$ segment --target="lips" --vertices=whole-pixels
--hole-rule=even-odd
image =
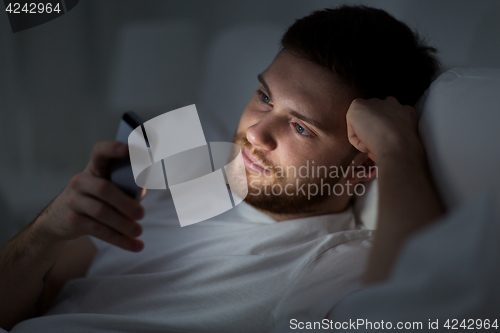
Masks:
[[[257,172],[264,175],[269,175],[271,174],[270,170],[266,169],[249,151],[246,147],[242,147],[242,153],[243,161],[245,165],[246,168],[251,171]]]

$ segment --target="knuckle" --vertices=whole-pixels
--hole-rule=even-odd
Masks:
[[[80,183],[81,174],[77,174],[71,179],[69,183],[69,187],[72,189],[78,188]]]
[[[74,194],[75,193],[71,193],[67,196],[66,201],[67,206],[68,206],[72,208],[76,206],[77,200]]]
[[[350,103],[355,106],[362,105],[364,104],[365,100],[366,99],[360,98],[356,98]]]
[[[106,207],[103,204],[99,203],[92,208],[92,216],[93,216],[97,219],[102,219],[104,216],[106,211]]]
[[[95,192],[98,196],[103,197],[107,195],[108,191],[108,185],[106,181],[101,181],[97,183],[95,187]]]
[[[101,143],[99,142],[97,143],[92,147],[91,154],[92,157],[96,156],[99,152]]]
[[[79,225],[79,219],[80,221],[79,215],[73,212],[69,214],[67,218],[68,227],[73,230],[74,230],[78,229]]]
[[[103,149],[103,147],[105,143],[104,141],[99,141],[101,142],[97,142],[92,148],[91,155],[91,159],[95,159],[98,155],[100,155]]]

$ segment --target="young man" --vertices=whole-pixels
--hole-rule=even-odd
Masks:
[[[163,330],[263,332],[272,330],[275,322],[306,312],[323,317],[341,296],[360,287],[363,273],[365,284],[387,278],[401,245],[407,236],[441,214],[441,209],[427,172],[424,152],[416,134],[415,113],[412,106],[430,83],[437,66],[436,61],[409,28],[383,11],[365,7],[344,7],[316,12],[291,26],[282,38],[282,50],[269,67],[259,76],[260,86],[242,114],[235,141],[242,149],[249,187],[246,202],[225,214],[185,228],[180,228],[168,192],[154,193],[143,201],[148,210],[141,242],[138,238],[143,230],[137,221],[144,217],[145,209],[105,179],[109,159],[127,156],[127,148],[115,142],[97,143],[85,171],[74,177],[66,189],[27,227],[4,247],[1,253],[0,326],[6,329],[53,306],[45,316],[22,322],[13,330],[22,332],[23,328],[54,329],[112,329],[134,331]],[[366,266],[366,256],[370,248],[370,232],[356,227],[349,203],[352,193],[348,188],[376,177],[375,162],[378,167],[380,195],[379,230]],[[331,168],[355,170],[336,177],[326,173],[304,176],[289,172],[314,165],[317,171]],[[55,305],[51,301],[66,283]],[[313,194],[309,189],[327,189]]]

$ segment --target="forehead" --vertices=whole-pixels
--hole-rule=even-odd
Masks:
[[[333,131],[339,126],[345,126],[345,115],[350,104],[357,95],[355,91],[341,82],[337,76],[327,69],[295,55],[287,51],[282,51],[275,59],[267,69],[262,73],[262,77],[268,86],[275,106],[296,111],[321,123],[326,124],[327,129]]]

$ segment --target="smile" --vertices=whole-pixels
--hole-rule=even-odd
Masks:
[[[271,175],[271,171],[264,167],[255,157],[250,154],[247,148],[243,147],[242,150],[242,155],[244,164],[247,169],[267,176]]]

